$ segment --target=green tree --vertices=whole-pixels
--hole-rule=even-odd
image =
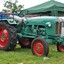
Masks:
[[[23,5],[17,5],[18,1],[16,0],[15,1],[13,4],[10,0],[9,1],[5,1],[4,6],[6,9],[1,10],[4,12],[7,12],[16,13],[20,12],[20,11],[23,7]]]

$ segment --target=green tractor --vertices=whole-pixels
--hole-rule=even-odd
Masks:
[[[3,50],[9,51],[10,50],[14,50],[15,46],[16,46],[17,42],[18,41],[21,47],[24,48],[31,48],[33,54],[37,56],[42,56],[43,55],[47,56],[49,51],[48,43],[56,44],[57,48],[58,51],[63,52],[64,52],[64,39],[61,35],[62,20],[57,17],[50,17],[44,16],[40,17],[26,18],[22,18],[18,16],[14,16],[14,18],[11,14],[8,19],[0,19],[0,49]]]

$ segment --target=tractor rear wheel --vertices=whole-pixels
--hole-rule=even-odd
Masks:
[[[64,47],[61,43],[57,43],[57,48],[58,52],[64,52]]]
[[[16,45],[16,41],[17,43],[16,38],[16,29],[12,26],[11,26],[5,22],[0,22],[0,50],[4,50],[9,51],[10,49],[10,51],[14,50],[14,49]]]
[[[32,53],[37,56],[42,56],[43,55],[47,56],[49,51],[49,48],[45,40],[41,38],[37,38],[33,40],[31,45]]]
[[[23,38],[19,40],[19,44],[21,47],[22,48],[31,48],[31,45],[32,39],[29,39]]]

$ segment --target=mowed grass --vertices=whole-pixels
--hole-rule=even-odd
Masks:
[[[27,48],[23,49],[19,47],[21,46],[17,46],[14,51],[7,52],[5,51],[0,51],[0,64],[64,64],[64,53],[58,52],[57,53],[56,46],[54,45],[50,45],[49,48],[50,48],[49,51],[49,55],[46,57],[50,58],[46,60],[42,59],[45,57],[43,56],[40,57],[32,55],[31,49],[25,49]]]

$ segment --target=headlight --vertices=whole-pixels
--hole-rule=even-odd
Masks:
[[[47,22],[46,25],[49,27],[51,27],[51,22]]]

